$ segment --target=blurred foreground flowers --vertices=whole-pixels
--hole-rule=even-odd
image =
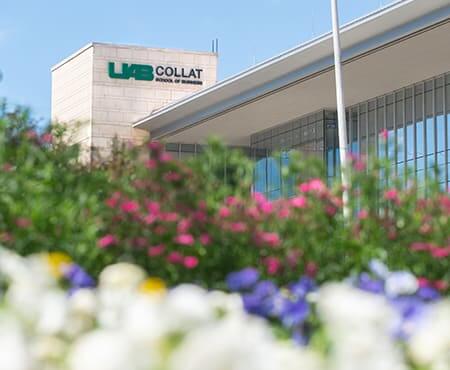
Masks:
[[[398,369],[450,370],[450,301],[430,299],[424,305],[420,318],[409,332],[406,341],[395,336],[395,328],[402,316],[393,306],[388,294],[399,296],[411,293],[411,279],[402,277],[393,283],[385,279],[382,285],[395,285],[384,295],[361,286],[362,277],[342,283],[328,283],[318,289],[311,280],[302,279],[285,290],[280,290],[268,282],[258,281],[258,275],[250,269],[230,276],[227,283],[237,290],[249,290],[243,295],[206,290],[194,285],[179,285],[169,290],[161,279],[147,276],[143,269],[133,264],[121,263],[108,266],[100,274],[97,288],[90,277],[64,255],[42,254],[24,258],[1,248],[0,253],[1,298],[0,303],[0,369],[15,370],[164,370],[187,370],[358,369],[389,370]],[[269,320],[245,312],[250,308],[263,317],[267,308],[273,309],[281,301],[283,323],[293,328],[313,313],[314,329],[308,346],[298,346],[290,339],[280,339]],[[290,301],[259,299],[264,296],[284,294]],[[382,271],[381,266],[374,266],[375,271]]]

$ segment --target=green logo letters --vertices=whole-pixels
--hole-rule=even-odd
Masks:
[[[154,80],[153,67],[149,65],[133,64],[122,63],[122,71],[118,73],[115,70],[115,62],[109,62],[108,69],[109,77],[115,79],[128,79],[133,78],[136,80],[141,80],[150,81]]]

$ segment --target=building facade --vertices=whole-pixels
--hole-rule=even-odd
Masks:
[[[395,175],[406,183],[407,173],[411,173],[424,188],[430,180],[437,179],[443,188],[450,186],[450,0],[399,0],[390,5],[341,27],[341,36],[345,98],[347,110],[348,146],[353,153],[390,158]],[[228,145],[242,147],[255,161],[255,189],[273,199],[289,193],[292,186],[289,182],[283,183],[281,168],[289,162],[289,151],[296,150],[322,158],[327,167],[327,175],[330,179],[339,173],[339,158],[332,36],[328,33],[283,53],[227,79],[211,85],[148,112],[127,125],[149,133],[152,139],[167,141],[167,149],[180,158],[196,155],[210,135],[220,136]],[[387,135],[387,145],[380,140],[380,131]],[[279,150],[282,154],[277,160],[272,153]]]
[[[103,157],[108,155],[113,138],[140,143],[150,135],[148,131],[132,127],[133,122],[155,110],[217,83],[217,55],[213,53],[151,48],[136,46],[99,43],[90,43],[52,68],[52,120],[67,125],[68,141],[82,145],[84,155],[88,158],[95,152]]]

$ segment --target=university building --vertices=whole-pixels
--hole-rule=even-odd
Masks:
[[[255,190],[265,193],[271,198],[279,198],[284,186],[280,173],[283,163],[289,162],[289,151],[294,149],[323,158],[330,178],[338,173],[339,161],[332,37],[329,33],[285,52],[223,81],[216,82],[217,55],[213,53],[196,53],[99,44],[91,44],[53,68],[53,117],[63,122],[86,122],[76,132],[74,141],[85,143],[88,150],[99,146],[105,153],[113,135],[126,139],[140,139],[147,136],[167,142],[167,149],[181,158],[196,154],[210,135],[220,136],[228,145],[242,147],[255,161]],[[388,156],[393,165],[393,172],[402,179],[410,170],[422,185],[436,176],[435,167],[439,169],[438,179],[443,188],[450,186],[450,0],[401,0],[341,27],[341,40],[349,148],[355,153]],[[386,130],[388,146],[380,142],[379,133]],[[281,160],[270,156],[275,151],[282,151]]]

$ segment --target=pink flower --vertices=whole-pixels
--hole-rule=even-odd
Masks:
[[[325,212],[330,216],[334,216],[337,212],[337,211],[336,207],[335,207],[331,205],[327,205],[325,208]]]
[[[380,131],[380,137],[385,140],[387,140],[389,135],[389,133],[387,129],[382,129],[384,130]]]
[[[302,196],[298,196],[291,199],[290,198],[290,203],[292,207],[297,208],[306,208],[307,204],[307,201],[306,197]]]
[[[20,217],[15,220],[15,222],[17,227],[22,228],[26,228],[30,227],[32,223],[31,222],[28,218],[22,217]]]
[[[149,214],[144,217],[144,221],[147,225],[151,225],[152,224],[156,221],[157,217],[153,214]]]
[[[449,247],[445,247],[441,248],[437,247],[431,248],[431,252],[432,256],[439,259],[448,257],[450,254],[450,245]]]
[[[165,152],[163,152],[159,157],[159,161],[162,163],[166,163],[172,161],[172,157],[169,153]]]
[[[266,196],[265,198],[264,194],[257,192],[256,192],[252,194],[254,200],[259,204],[267,201]]]
[[[202,210],[199,210],[194,213],[194,219],[202,223],[206,222],[207,218],[207,217],[206,213]]]
[[[395,189],[387,189],[384,194],[384,198],[389,201],[391,201],[397,204],[401,203],[400,202],[398,196],[398,191]]]
[[[273,205],[272,203],[268,201],[263,201],[265,202],[260,202],[259,206],[262,213],[265,214],[271,214],[273,211]]]
[[[263,261],[264,265],[265,264],[267,271],[268,274],[271,275],[275,275],[279,270],[281,266],[281,264],[280,260],[276,257],[266,257]]]
[[[155,169],[157,166],[157,161],[154,159],[150,159],[145,162],[145,166],[149,169]]]
[[[2,170],[5,172],[11,172],[13,170],[13,166],[9,163],[4,163],[2,167]]]
[[[422,242],[415,242],[410,245],[410,249],[414,251],[426,251],[430,249],[430,244]]]
[[[179,181],[181,179],[181,175],[179,173],[172,171],[170,171],[164,175],[164,178],[166,181],[173,182]]]
[[[419,287],[426,287],[430,286],[430,282],[427,278],[423,277],[420,277],[416,280],[418,280]]]
[[[37,134],[36,131],[30,129],[25,132],[25,137],[28,139],[33,140],[31,139],[35,139],[37,138]]]
[[[289,208],[284,208],[280,209],[278,213],[278,217],[282,219],[286,219],[289,218],[289,217],[291,213]]]
[[[148,143],[148,146],[151,151],[159,151],[163,149],[161,143],[157,141],[152,141]]]
[[[99,239],[98,244],[99,247],[101,248],[105,248],[109,247],[109,246],[117,243],[117,240],[115,236],[110,234],[108,234]]]
[[[192,256],[186,256],[183,261],[183,264],[186,268],[191,269],[195,268],[198,264],[199,262],[197,258],[198,257]]]
[[[178,252],[174,251],[175,252],[171,252],[167,257],[167,261],[170,263],[174,264],[178,264],[183,263],[184,259],[182,255]]]
[[[317,272],[318,268],[315,262],[309,261],[311,262],[308,262],[305,268],[305,274],[310,277],[315,277],[315,276]]]
[[[278,234],[274,232],[262,232],[260,235],[260,237],[263,243],[267,244],[272,247],[276,247],[280,245],[281,242],[280,238]]]
[[[232,206],[237,204],[238,202],[237,198],[233,196],[228,196],[225,201],[225,204],[228,206]]]
[[[231,212],[229,208],[225,207],[221,207],[219,211],[219,216],[223,218],[226,218],[230,216],[231,214]]]
[[[448,287],[448,283],[446,281],[442,280],[438,280],[433,282],[433,286],[437,289],[441,291],[443,291],[447,289]]]
[[[169,212],[165,213],[161,213],[160,216],[161,221],[170,222],[174,222],[178,220],[179,216],[177,213],[173,212]]]
[[[177,227],[177,232],[181,234],[187,233],[187,232],[191,226],[191,221],[187,219],[183,219],[179,221]]]
[[[133,201],[126,201],[121,204],[121,210],[126,213],[132,213],[136,212],[139,208],[139,206],[137,202]]]
[[[53,137],[51,133],[43,133],[45,134],[41,135],[41,140],[43,143],[47,143],[48,144],[52,142],[53,141]]]
[[[121,196],[121,193],[119,192],[115,192],[112,196],[105,201],[106,205],[111,208],[115,208],[116,207]]]
[[[208,234],[204,233],[205,234],[201,234],[199,239],[202,245],[206,246],[210,244],[211,244],[211,238]]]
[[[152,246],[148,248],[148,255],[152,257],[154,257],[162,255],[165,249],[165,246],[161,244],[159,245]]]
[[[290,250],[287,255],[286,257],[287,263],[290,266],[288,267],[295,268],[298,264],[299,260],[302,255],[302,252],[299,250]]]
[[[176,235],[175,242],[181,245],[186,245],[190,246],[194,244],[194,237],[190,234],[181,234],[177,236]]]
[[[259,219],[260,215],[260,213],[257,207],[252,206],[248,208],[247,211],[248,216],[249,216],[254,219]]]
[[[152,201],[148,201],[146,205],[149,213],[154,215],[158,215],[160,211],[160,205],[158,202]]]
[[[309,190],[312,191],[318,192],[322,192],[326,190],[326,186],[322,180],[317,178],[315,179],[310,180],[309,185]]]
[[[238,233],[244,232],[247,230],[247,226],[245,223],[241,222],[233,222],[235,223],[231,223],[230,227],[231,231]]]
[[[358,212],[357,217],[360,220],[364,220],[368,218],[369,214],[367,210],[366,209],[362,209]]]

